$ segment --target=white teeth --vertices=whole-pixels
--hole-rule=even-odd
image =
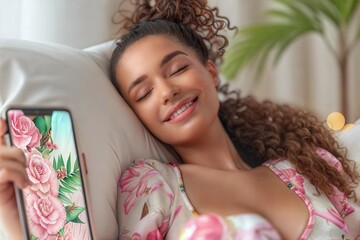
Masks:
[[[169,119],[170,119],[170,120],[184,112],[189,106],[193,104],[193,101],[192,101],[190,102],[189,102],[184,105],[171,115]]]

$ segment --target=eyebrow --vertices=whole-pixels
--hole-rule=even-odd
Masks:
[[[172,52],[168,54],[165,56],[164,57],[161,62],[160,65],[160,67],[162,67],[172,59],[176,56],[180,54],[182,54],[187,56],[189,55],[184,52],[178,50],[173,52]]]
[[[182,54],[188,56],[185,52],[177,50],[170,53],[163,57],[163,59],[161,61],[159,66],[162,67],[172,59],[176,56],[180,54]],[[136,86],[138,85],[145,80],[147,76],[145,75],[139,76],[136,80],[131,83],[128,89],[128,95],[132,89]]]

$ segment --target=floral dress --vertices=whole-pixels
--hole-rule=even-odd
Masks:
[[[119,183],[119,199],[118,203],[119,221],[119,239],[145,239],[149,240],[166,239],[238,239],[280,239],[279,235],[269,221],[257,214],[241,214],[222,217],[212,214],[207,214],[199,216],[187,197],[179,168],[173,163],[164,163],[150,159],[144,159],[138,161],[125,171]],[[303,200],[309,210],[309,218],[307,226],[299,239],[346,239],[350,239],[348,229],[343,218],[355,211],[348,203],[346,196],[335,188],[333,195],[318,194],[315,187],[304,177],[298,174],[287,159],[268,161],[264,165],[268,167],[296,194]],[[318,149],[317,153],[331,165],[341,170],[341,164],[333,155],[322,149]]]

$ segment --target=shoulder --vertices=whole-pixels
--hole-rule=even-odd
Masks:
[[[165,163],[151,159],[143,159],[135,162],[124,172],[119,182],[118,201],[117,205],[119,217],[119,226],[120,230],[119,235],[120,239],[127,239],[128,237],[141,236],[140,238],[148,238],[153,239],[153,234],[164,237],[169,229],[171,224],[179,214],[182,208],[179,202],[175,200],[179,192],[176,175],[172,169],[171,164]]]
[[[154,192],[161,193],[165,190],[167,192],[176,192],[176,188],[178,187],[178,183],[176,175],[173,169],[173,164],[168,163],[164,163],[160,161],[152,159],[142,159],[133,163],[122,175],[120,180],[118,184],[120,194],[125,196],[134,194],[138,197],[143,196],[147,197],[157,195],[159,195]]]
[[[330,166],[337,168],[338,170],[342,170],[342,166],[340,161],[330,152],[322,148],[319,147],[314,150],[316,154],[324,160]],[[263,165],[268,167],[272,169],[293,168],[295,169],[295,168],[291,162],[288,159],[284,158],[278,158],[280,159],[270,160],[264,163]]]

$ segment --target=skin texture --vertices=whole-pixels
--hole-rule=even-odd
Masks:
[[[279,231],[284,238],[289,239],[300,236],[306,226],[309,215],[305,204],[274,174],[267,167],[259,167],[252,169],[240,158],[226,132],[222,126],[218,117],[219,101],[216,89],[219,83],[217,70],[211,61],[202,63],[192,49],[185,46],[169,36],[159,35],[153,35],[142,38],[128,47],[118,62],[116,73],[121,94],[143,123],[151,132],[163,142],[171,145],[181,157],[185,164],[180,165],[186,189],[192,203],[200,213],[206,213],[215,212],[224,216],[242,213],[258,213],[269,219]],[[180,115],[181,121],[174,122],[166,122],[169,110],[193,98],[197,99],[192,109]],[[170,53],[173,58],[168,59]],[[168,60],[164,65],[164,59]],[[285,227],[283,222],[287,222]]]

